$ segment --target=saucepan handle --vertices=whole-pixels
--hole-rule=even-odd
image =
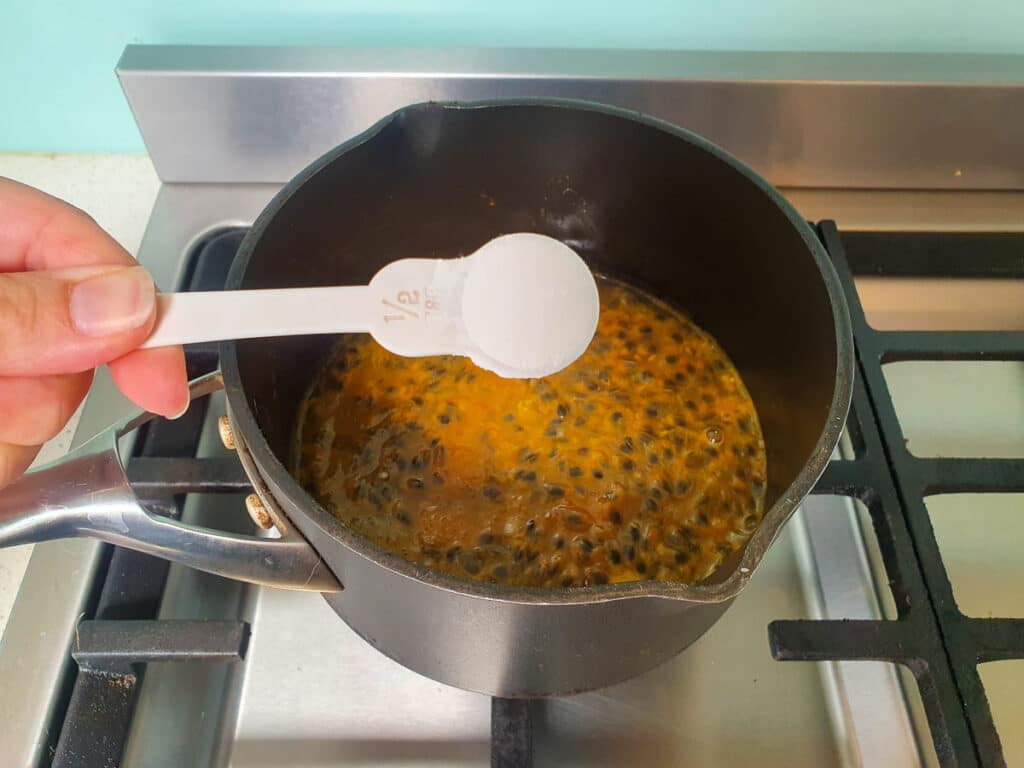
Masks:
[[[341,586],[313,548],[290,526],[284,526],[279,539],[234,534],[190,525],[147,512],[131,487],[118,448],[119,437],[155,417],[142,412],[109,428],[55,463],[26,474],[22,479],[0,492],[0,547],[71,537],[89,537],[153,555],[197,569],[242,581],[284,588],[326,592],[339,591]],[[224,387],[219,372],[190,383],[192,400]]]

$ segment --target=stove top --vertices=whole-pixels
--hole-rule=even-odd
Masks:
[[[706,765],[997,765],[1020,744],[1007,716],[994,722],[978,670],[980,662],[1024,658],[1024,621],[962,615],[948,576],[957,566],[938,545],[923,497],[929,494],[1024,492],[1024,450],[1002,459],[919,459],[909,452],[890,390],[898,395],[882,364],[898,361],[1024,360],[1024,333],[877,332],[861,313],[857,287],[869,306],[894,279],[1000,279],[1018,290],[1024,235],[990,234],[1024,204],[1013,194],[973,193],[973,208],[943,192],[792,191],[799,210],[856,222],[917,222],[909,229],[948,230],[956,220],[983,233],[973,236],[843,232],[826,220],[817,227],[843,278],[857,328],[858,379],[847,437],[818,487],[784,530],[746,591],[704,638],[662,668],[612,688],[569,698],[525,702],[498,700],[446,687],[414,674],[376,652],[334,615],[319,595],[250,587],[89,541],[59,541],[37,546],[0,649],[0,685],[25,694],[0,700],[0,740],[13,765],[255,766]],[[172,147],[167,131],[146,130],[162,115],[220,114],[207,98],[226,87],[246,109],[277,85],[229,71],[213,90],[182,91],[171,67],[138,72],[122,77],[164,181],[139,256],[163,289],[211,289],[220,282],[242,234],[298,160],[316,154],[323,115],[299,147],[292,136],[284,150],[265,134],[267,161],[232,175],[257,148],[247,143],[225,148],[226,132],[216,130],[203,148],[214,160],[197,165]],[[128,472],[151,507],[191,523],[251,532],[242,501],[247,482],[216,434],[224,400],[214,394],[177,423],[156,423],[136,437]],[[75,441],[88,437],[129,410],[101,375],[83,413]],[[673,104],[686,85],[663,92],[638,76],[613,93],[618,103]],[[192,373],[217,365],[213,347],[191,350]],[[345,93],[365,102],[363,75],[337,75]],[[608,85],[570,72],[562,91]],[[799,179],[814,159],[798,157],[781,178]],[[928,168],[903,167],[901,179],[927,179]],[[858,178],[876,183],[886,179],[868,168]],[[505,76],[520,88],[530,71]],[[181,114],[167,107],[184,99],[191,106]],[[347,115],[349,129],[369,117]],[[157,86],[145,96],[141,86],[155,78]],[[153,97],[173,91],[162,107]]]

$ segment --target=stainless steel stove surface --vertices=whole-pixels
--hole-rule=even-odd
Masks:
[[[1024,67],[1016,60],[929,61],[910,59],[598,54],[427,54],[264,51],[131,47],[119,73],[163,182],[138,257],[165,290],[181,285],[195,250],[221,229],[249,225],[284,180],[315,155],[403,103],[429,99],[538,94],[597,99],[650,111],[711,135],[781,186],[807,218],[837,218],[846,229],[1007,231],[1024,226],[1024,165],[1020,151],[986,139],[985,118],[1020,113]],[[817,496],[809,498],[775,543],[756,577],[721,620],[696,644],[660,669],[607,690],[528,704],[534,766],[814,765],[913,766],[938,762],[914,678],[893,663],[862,661],[779,663],[770,656],[767,626],[780,619],[896,619],[897,612],[868,512],[847,497]],[[116,739],[123,767],[498,766],[524,764],[521,752],[494,749],[491,698],[436,684],[379,654],[338,619],[319,595],[250,587],[172,564],[158,598],[157,619],[209,619],[249,623],[252,636],[218,661],[148,664],[140,680],[127,734],[92,733],[93,740]],[[97,611],[97,587],[109,574],[107,547],[77,539],[37,545],[0,648],[0,686],[6,693],[0,700],[0,765],[46,765],[67,758],[59,744],[76,669],[68,648],[80,647],[79,621]],[[182,520],[230,529],[250,527],[238,495],[192,494],[183,505]],[[78,443],[129,411],[108,380],[101,375],[86,405],[76,437]],[[937,169],[949,147],[963,148],[966,134],[974,136],[974,155],[957,160],[979,170],[979,186],[1004,192],[950,192],[953,176]],[[894,164],[891,143],[866,130],[853,144],[847,139],[889,109],[898,109],[897,134],[913,135],[921,151]],[[872,322],[906,321],[905,304],[893,302],[890,282],[867,279],[857,282]],[[223,398],[211,398],[196,456],[228,459],[215,430]],[[757,128],[769,113],[808,139],[783,151]],[[937,133],[930,117],[934,99],[964,99],[974,107],[948,110],[950,121]],[[997,78],[984,97],[957,85],[968,72]],[[834,79],[811,82],[794,76],[813,64]],[[917,300],[939,285],[912,282],[900,288]],[[861,116],[836,134],[830,111]],[[923,101],[915,107],[897,95],[916,84]],[[901,73],[886,84],[878,76],[887,66]],[[729,107],[732,121],[715,120],[712,112]],[[849,88],[867,77],[871,88]],[[815,108],[822,97],[835,109]]]

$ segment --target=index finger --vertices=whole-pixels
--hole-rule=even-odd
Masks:
[[[16,272],[98,265],[125,265],[134,263],[132,256],[94,222],[92,218],[78,208],[38,190],[7,178],[0,177],[0,272]]]

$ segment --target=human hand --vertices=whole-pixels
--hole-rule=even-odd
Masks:
[[[179,416],[188,406],[188,390],[182,347],[135,349],[149,336],[155,321],[155,289],[152,280],[133,258],[86,214],[64,202],[25,185],[0,177],[0,490],[26,471],[42,444],[59,433],[87,393],[96,367],[107,363],[113,379],[124,394],[147,411],[170,417]]]

